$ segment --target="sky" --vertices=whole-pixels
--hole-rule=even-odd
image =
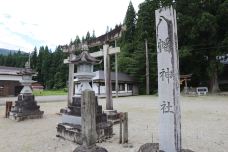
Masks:
[[[71,41],[69,40],[74,40],[77,34],[80,37],[85,36],[88,31],[92,34],[93,30],[95,31],[95,35],[99,36],[106,33],[107,27],[114,28],[116,24],[123,23],[124,18],[129,4],[130,0],[0,0],[0,48],[19,50],[29,52],[33,51],[35,46],[38,48],[41,46],[48,46],[53,52],[57,46],[67,44]],[[131,0],[136,11],[138,11],[138,5],[145,0]]]

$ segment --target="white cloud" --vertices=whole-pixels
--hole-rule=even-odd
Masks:
[[[60,44],[64,44],[69,43],[70,39],[74,39],[77,34],[81,37],[89,31],[92,33],[94,29],[97,37],[98,36],[105,33],[107,25],[108,26],[113,28],[116,24],[122,23],[130,0],[54,0],[41,0],[37,1],[29,0],[10,0],[4,1],[2,0],[0,7],[0,21],[4,23],[4,26],[0,24],[0,28],[1,36],[0,41],[5,42],[11,44],[15,44],[16,48],[18,46],[25,48],[29,48],[24,51],[32,50],[35,46],[39,47],[41,45],[47,45],[52,48]],[[36,40],[36,42],[32,43],[19,36],[12,33],[18,33],[22,34],[28,38],[30,37],[32,40]],[[133,4],[135,4],[135,9],[137,9],[137,5],[144,0],[132,0]],[[0,48],[2,45],[0,42]]]

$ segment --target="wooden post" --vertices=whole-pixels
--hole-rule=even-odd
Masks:
[[[120,113],[120,127],[119,142],[121,144],[128,143],[128,113],[126,112],[122,113]]]
[[[159,147],[159,151],[172,152],[181,152],[181,117],[179,95],[180,95],[179,76],[179,65],[178,44],[177,33],[176,14],[175,9],[173,9],[171,5],[170,7],[164,7],[159,9],[155,11],[156,17],[156,27],[157,51],[158,73],[158,82],[159,104],[160,113],[159,140],[160,138]]]
[[[12,101],[6,101],[6,103],[5,107],[6,105],[5,110],[5,118],[8,118],[9,116],[9,112],[11,111],[12,105]]]
[[[105,44],[103,47],[104,55],[104,71],[106,91],[106,110],[113,110],[112,92],[111,79],[110,61],[110,56],[108,50],[109,52],[109,45]]]
[[[120,128],[119,132],[120,130],[119,135],[119,143],[122,144],[122,137],[123,135],[122,130],[123,126],[122,128],[123,124],[123,113],[120,113]]]
[[[123,114],[123,143],[128,143],[128,113],[126,112],[124,113]]]
[[[96,130],[96,118],[95,99],[95,95],[94,91],[89,90],[85,90],[82,92],[81,103],[82,101],[81,108],[81,113],[82,135],[82,140],[83,146],[89,147],[97,145],[96,144],[97,135]]]
[[[116,52],[115,57],[115,85],[116,95],[116,99],[118,96],[118,56]],[[117,43],[115,39],[115,47],[117,47]]]
[[[146,57],[146,93],[148,96],[150,91],[149,86],[149,63],[148,50],[148,46],[147,39],[145,39],[145,43]]]

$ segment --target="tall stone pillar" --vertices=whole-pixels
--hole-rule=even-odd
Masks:
[[[181,152],[181,121],[180,102],[179,98],[180,94],[179,71],[179,62],[178,47],[177,30],[176,17],[176,13],[175,9],[171,6],[169,7],[164,7],[159,9],[155,11],[156,17],[156,25],[157,51],[158,73],[158,82],[159,104],[160,113],[159,140],[159,150],[166,152]]]
[[[82,125],[82,141],[84,146],[88,146],[90,147],[95,145],[96,143],[97,136],[96,129],[96,120],[95,97],[94,91],[88,90],[84,90],[86,91],[83,91],[81,99],[82,99],[81,102],[82,102],[81,107]]]
[[[97,135],[96,130],[96,103],[95,101],[96,99],[94,91],[88,90],[89,89],[82,91],[81,102],[82,100],[81,109],[81,114],[82,120],[81,118],[82,130],[82,146],[77,147],[74,151],[75,152],[106,152],[108,151],[104,148],[96,146]]]

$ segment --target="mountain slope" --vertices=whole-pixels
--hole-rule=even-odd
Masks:
[[[1,48],[0,49],[0,55],[9,55],[10,53],[13,54],[19,51],[17,50],[12,50]]]

